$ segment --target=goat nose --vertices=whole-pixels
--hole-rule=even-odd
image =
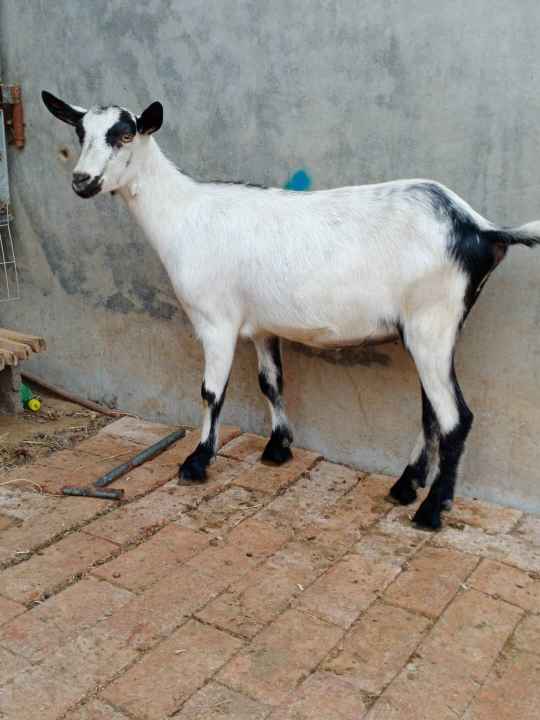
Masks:
[[[79,186],[83,185],[89,181],[90,179],[90,175],[86,173],[73,172],[73,184],[77,186]]]

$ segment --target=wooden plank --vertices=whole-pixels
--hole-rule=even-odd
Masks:
[[[0,338],[6,338],[6,339],[22,343],[30,346],[33,352],[38,353],[46,350],[47,348],[45,338],[15,331],[10,329],[0,328]]]
[[[18,359],[23,360],[28,359],[32,353],[32,348],[28,345],[10,340],[0,337],[0,348],[12,352]]]
[[[8,350],[4,349],[0,347],[0,358],[2,358],[3,365],[18,366],[18,359],[16,355]]]

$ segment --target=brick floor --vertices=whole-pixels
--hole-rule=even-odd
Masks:
[[[222,449],[205,485],[177,486],[177,467],[199,440],[196,431],[114,484],[127,490],[123,503],[57,496],[62,484],[87,482],[173,430],[167,426],[123,417],[76,447],[4,475],[0,489],[0,717],[4,720],[159,720],[170,716],[180,720],[443,720],[531,720],[538,716],[540,677],[540,517],[460,497],[440,533],[426,533],[411,525],[412,508],[394,507],[386,497],[394,478],[366,474],[323,460],[315,451],[295,450],[295,460],[278,469],[259,462],[267,439],[226,426],[222,433]]]

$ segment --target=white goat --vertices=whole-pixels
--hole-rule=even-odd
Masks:
[[[202,481],[215,454],[220,414],[238,337],[252,339],[258,356],[260,386],[270,406],[272,433],[262,458],[279,464],[291,458],[292,435],[283,405],[280,337],[320,348],[353,345],[398,331],[416,364],[422,385],[423,429],[406,468],[390,492],[403,505],[415,500],[417,485],[424,486],[431,468],[437,471],[431,490],[414,517],[416,524],[435,529],[441,525],[441,511],[452,505],[457,468],[474,417],[464,400],[455,375],[453,359],[458,332],[487,278],[505,255],[509,244],[535,245],[540,242],[540,221],[508,230],[497,229],[448,188],[428,180],[408,180],[306,193],[215,183],[199,183],[183,174],[166,159],[151,135],[163,124],[162,104],[153,102],[139,117],[118,106],[79,108],[43,92],[43,101],[52,114],[75,127],[83,149],[73,175],[73,190],[83,198],[118,190],[162,260],[177,295],[203,344],[205,361],[202,395],[206,407],[199,446],[180,467],[180,481]]]

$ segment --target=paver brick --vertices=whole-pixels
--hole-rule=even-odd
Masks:
[[[38,485],[36,475],[42,472],[39,468],[36,474],[36,466],[30,465],[24,465],[0,476],[2,483],[10,483],[0,486],[0,512],[12,517],[19,521],[25,521],[38,514],[48,511],[56,506],[58,499],[36,492],[36,486],[24,482],[25,478],[31,479]]]
[[[478,563],[478,559],[473,556],[443,548],[425,547],[420,549],[404,571],[386,591],[385,597],[388,602],[422,613],[432,618],[436,618],[456,594],[462,584]]]
[[[23,658],[14,654],[2,647],[0,647],[0,696],[2,692],[1,688],[5,685],[14,677],[18,674],[27,671],[30,667],[30,663]]]
[[[222,574],[206,575],[198,569],[184,565],[174,571],[117,611],[101,624],[103,631],[139,650],[147,650],[159,641],[168,637],[195,612],[223,591],[229,582]]]
[[[261,436],[250,433],[244,433],[224,444],[219,453],[232,459],[248,463],[253,465],[260,461],[262,453],[269,439]]]
[[[426,533],[416,536],[401,538],[391,535],[380,534],[375,528],[375,531],[370,531],[362,535],[360,540],[353,546],[352,551],[358,554],[367,561],[374,563],[385,563],[393,566],[397,568],[402,568],[426,542],[429,537]]]
[[[121,507],[99,518],[82,529],[85,534],[98,538],[104,539],[121,546],[133,543],[152,533],[169,522],[178,518],[187,508],[178,496],[165,494],[158,491],[149,494],[127,505]]]
[[[204,625],[192,619],[173,634],[170,638],[148,653],[135,665],[103,691],[102,696],[114,705],[126,710],[134,717],[146,720],[161,720],[165,716],[171,715],[241,647],[241,641],[219,630]]]
[[[538,516],[527,515],[523,517],[522,521],[516,529],[515,528],[514,534],[521,539],[536,546],[540,546],[540,517]]]
[[[342,631],[338,628],[310,615],[294,610],[288,610],[275,621],[264,629],[257,637],[220,671],[217,677],[222,682],[233,689],[245,693],[263,703],[276,706],[286,701],[290,692],[294,690],[299,681],[312,671],[338,641],[342,635]]]
[[[114,460],[118,466],[123,462],[127,462],[130,458],[143,450],[141,445],[112,434],[106,434],[101,432],[96,435],[83,441],[76,446],[76,450],[105,460]]]
[[[192,530],[180,527],[174,524],[169,524],[159,531],[149,539],[128,552],[123,553],[107,563],[97,567],[92,571],[93,575],[105,579],[134,591],[140,591],[166,576],[176,568],[204,548],[209,543],[209,537],[203,533],[198,533]]]
[[[58,586],[88,569],[97,562],[105,559],[114,552],[115,546],[107,541],[95,538],[90,542],[87,536],[80,532],[76,532],[67,536],[24,562],[2,571],[2,591],[5,596],[17,602],[26,603],[37,600],[51,592]]]
[[[92,699],[86,704],[68,713],[64,720],[130,720],[127,716],[98,699]]]
[[[312,720],[317,717],[326,720],[361,720],[365,715],[366,707],[362,698],[348,678],[340,677],[328,672],[316,672],[309,676],[304,682],[292,695],[283,706],[277,710],[270,716],[270,720]]]
[[[448,607],[427,637],[420,645],[412,659],[382,694],[371,709],[367,717],[371,720],[453,720],[461,716],[485,679],[493,663],[522,615],[522,611],[504,602],[495,600],[476,591],[472,590],[460,594]]]
[[[17,616],[25,612],[26,608],[25,606],[2,597],[0,597],[0,627]]]
[[[6,647],[14,653],[30,659],[34,662],[42,660],[71,639],[93,626],[129,601],[134,596],[129,592],[93,578],[86,578],[57,594],[0,628],[0,646]]]
[[[33,514],[40,501],[34,499],[25,506],[21,501],[20,506],[24,507],[22,517],[13,511],[9,513],[10,504],[9,499],[13,500],[20,492],[26,500],[31,497],[37,498],[42,497],[41,505],[45,505],[46,496],[40,494],[44,492],[59,494],[61,487],[66,484],[71,484],[71,473],[64,468],[57,468],[51,465],[33,463],[19,466],[1,475],[1,481],[10,484],[2,487],[0,495],[0,509],[21,519],[25,519]]]
[[[399,672],[415,649],[430,625],[429,620],[404,609],[387,605],[379,601],[373,604],[345,636],[342,644],[324,664],[324,668],[348,679],[353,687],[377,696],[384,688]]]
[[[202,529],[206,532],[213,534],[222,535],[248,517],[257,513],[268,499],[265,494],[247,490],[237,486],[231,486],[220,493],[197,505],[197,507],[182,514],[177,523],[193,529]]]
[[[65,533],[86,523],[93,518],[104,512],[107,506],[107,501],[73,497],[54,498],[48,508],[34,515],[20,525],[11,527],[3,533],[0,550],[0,562],[6,563],[21,559],[27,555],[59,538]]]
[[[228,534],[223,542],[213,545],[202,552],[195,558],[188,561],[187,565],[199,570],[210,576],[218,575],[227,580],[227,584],[235,580],[253,568],[256,564],[275,552],[289,540],[290,533],[283,529],[278,529],[269,524],[255,518],[251,518],[241,523]]]
[[[137,656],[136,651],[110,638],[103,638],[98,626],[74,639],[59,649],[43,663],[32,668],[27,672],[20,672],[10,684],[6,686],[0,694],[0,716],[13,720],[57,720],[78,703],[90,692],[110,680],[119,672],[134,661]]]
[[[506,653],[497,664],[484,686],[480,690],[464,716],[464,720],[537,720],[540,706],[540,657],[536,655],[530,655],[526,653]]]
[[[456,497],[453,502],[453,507],[447,517],[446,524],[452,526],[463,524],[479,528],[490,534],[504,534],[510,532],[523,515],[521,511],[470,498]]]
[[[327,510],[322,516],[306,526],[300,534],[301,538],[315,537],[318,544],[323,544],[329,547],[340,548],[344,552],[361,539],[363,530],[367,529],[393,507],[387,497],[389,489],[396,479],[386,476],[373,474],[364,477],[360,477],[360,481],[346,494]]]
[[[0,517],[0,532],[1,532],[12,526],[16,521],[15,518],[5,515],[1,514]]]
[[[108,489],[122,488],[124,491],[123,501],[129,501],[144,495],[164,485],[172,479],[175,475],[174,469],[167,466],[162,466],[151,463],[145,463],[119,478],[108,486]]]
[[[98,437],[111,436],[118,437],[126,441],[147,447],[154,444],[167,435],[180,428],[158,423],[154,423],[130,416],[125,416],[109,424],[98,433]]]
[[[460,551],[477,555],[509,564],[519,568],[525,571],[540,572],[540,547],[530,544],[517,535],[490,535],[477,528],[466,526],[462,529],[447,527],[433,537],[432,543],[440,547],[450,547]]]
[[[272,709],[257,702],[228,688],[213,682],[210,682],[191,697],[185,704],[180,712],[174,716],[175,720],[266,720]]]
[[[203,483],[190,483],[179,485],[176,477],[165,485],[159,488],[159,492],[168,494],[178,502],[187,505],[189,510],[197,507],[200,503],[213,497],[224,490],[240,475],[246,471],[245,465],[221,456],[217,456],[216,461],[207,468],[208,480]]]
[[[291,484],[312,467],[321,458],[319,454],[306,450],[294,448],[293,459],[280,466],[266,464],[261,462],[251,465],[235,478],[234,483],[248,489],[264,492],[272,495]]]
[[[540,654],[540,616],[536,615],[530,615],[525,617],[517,627],[512,638],[513,647],[523,651],[535,654]]]
[[[489,595],[498,597],[510,603],[517,605],[527,611],[540,612],[540,580],[530,574],[516,568],[490,560],[484,559],[468,580],[467,584]]]
[[[332,567],[329,571],[309,587],[298,599],[298,606],[315,613],[328,621],[345,628],[349,627],[364,609],[369,606],[400,571],[399,567],[385,562],[373,563],[355,554],[349,554]]]
[[[316,465],[308,475],[302,477],[282,494],[275,498],[265,509],[260,512],[259,517],[279,525],[299,529],[312,524],[327,524],[330,517],[330,510],[339,502],[340,498],[358,483],[359,473],[346,467],[323,461]]]
[[[104,460],[85,453],[81,453],[76,450],[63,450],[52,454],[43,459],[38,460],[33,467],[42,469],[42,475],[39,483],[43,491],[56,495],[61,495],[64,485],[84,486],[93,482],[119,464],[117,460]]]
[[[333,560],[328,554],[312,543],[291,542],[260,566],[249,572],[236,582],[225,592],[199,611],[198,616],[204,621],[250,639],[289,605],[291,600],[302,593],[305,587],[327,568]]]

